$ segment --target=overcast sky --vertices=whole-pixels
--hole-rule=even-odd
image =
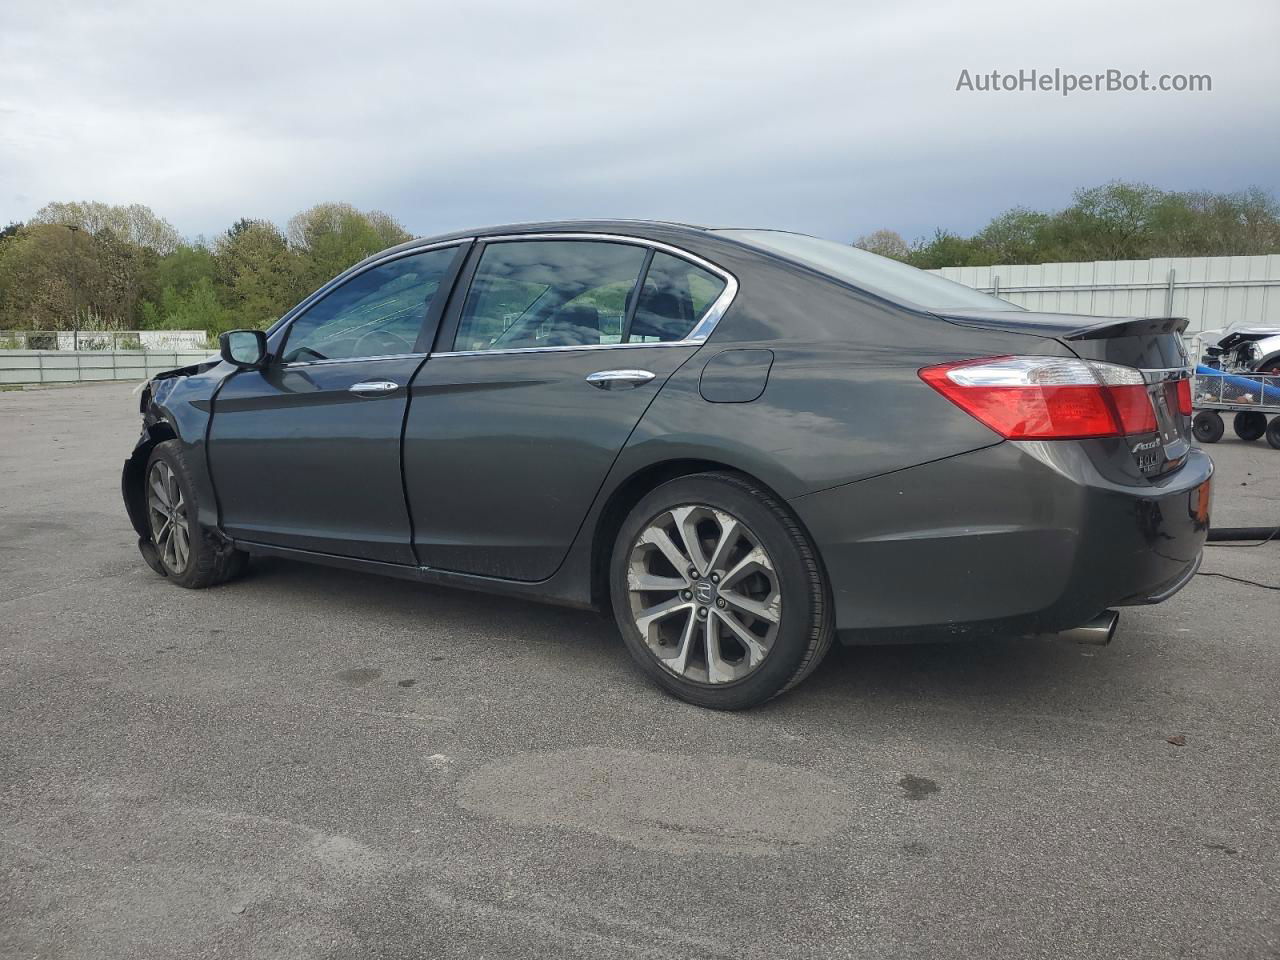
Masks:
[[[792,228],[843,240],[886,226],[912,239],[939,226],[967,233],[1010,205],[1059,208],[1075,188],[1124,177],[1172,189],[1232,190],[1255,184],[1280,193],[1280,4],[1273,0],[1217,0],[1213,3],[971,0],[950,3],[668,2],[371,2],[62,3],[55,0],[0,0],[0,224],[26,218],[48,201],[85,199],[149,205],[186,235],[215,234],[243,215],[283,221],[303,207],[331,199],[389,211],[417,235],[484,224],[543,218],[617,216]],[[960,71],[1065,70],[1211,74],[1212,93],[957,93]]]

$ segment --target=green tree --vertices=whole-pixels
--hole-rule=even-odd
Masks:
[[[987,259],[993,264],[1033,262],[1051,243],[1049,228],[1052,221],[1051,215],[1021,207],[1015,207],[993,219],[973,238],[984,250]]]
[[[5,241],[0,266],[0,324],[9,328],[65,330],[78,326],[82,329],[104,329],[128,327],[136,320],[143,277],[155,263],[155,253],[122,240],[107,228],[95,235],[51,225],[33,224]]]
[[[227,321],[231,326],[265,328],[296,302],[298,268],[296,254],[290,250],[285,238],[274,224],[263,220],[240,219],[216,242],[214,252],[222,301],[228,309]]]
[[[175,250],[159,259],[149,279],[156,285],[162,288],[171,286],[182,291],[187,290],[202,279],[215,280],[218,273],[217,261],[213,251],[203,245],[182,243]]]
[[[912,244],[908,258],[909,264],[924,269],[935,269],[947,266],[985,265],[990,262],[989,257],[981,244],[976,241],[939,228],[931,239],[920,238]]]
[[[72,295],[70,280],[70,261],[67,245],[71,239],[70,232],[45,226],[25,228],[7,237],[0,247],[0,326],[10,329],[57,329],[63,320],[71,318]]]
[[[411,238],[407,231],[388,214],[378,211],[363,213],[348,203],[321,203],[297,214],[289,221],[287,235],[291,248],[299,254],[296,262],[299,268],[298,283],[301,290],[311,291],[365,257]]]
[[[223,301],[224,293],[218,281],[218,262],[213,252],[201,244],[182,243],[170,253],[160,258],[144,280],[145,298],[141,304],[139,325],[144,329],[211,329],[206,322],[193,323],[192,318],[198,316],[205,317],[209,322],[226,323],[227,313]]]
[[[949,266],[1135,259],[1158,257],[1251,255],[1280,253],[1280,204],[1273,195],[1257,187],[1233,193],[1163,191],[1144,183],[1115,182],[1076,191],[1070,204],[1060,211],[1044,212],[1015,207],[998,216],[970,238],[940,229],[932,237],[912,243],[907,262],[926,268]]]
[[[95,326],[105,329],[132,328],[136,326],[146,277],[154,268],[159,256],[153,248],[136,244],[118,235],[111,228],[103,228],[82,244],[92,261],[88,287],[82,280],[79,285],[81,301],[91,311],[87,324],[83,319],[80,327]],[[86,258],[80,253],[75,264],[77,270],[83,267]]]
[[[173,251],[181,242],[180,235],[170,223],[156,215],[150,208],[142,204],[114,205],[89,201],[75,202],[51,202],[40,209],[32,218],[32,223],[75,225],[92,236],[108,231],[123,242],[148,249],[162,255]]]
[[[1145,184],[1132,184],[1117,181],[1102,186],[1075,191],[1072,204],[1057,216],[1053,229],[1066,255],[1073,260],[1114,260],[1137,259],[1152,256],[1153,216],[1160,192]]]
[[[144,327],[149,328],[192,330],[204,330],[214,335],[235,326],[231,313],[222,303],[211,277],[202,276],[181,292],[174,286],[167,286],[162,290],[158,304],[149,301],[143,305]]]
[[[860,237],[854,241],[853,246],[878,255],[902,261],[907,260],[910,254],[910,248],[901,235],[894,231],[886,229],[881,229]]]
[[[1204,192],[1164,193],[1154,207],[1152,232],[1161,248],[1178,252],[1155,255],[1191,255],[1208,256],[1265,254],[1280,249],[1280,204],[1271,196],[1257,187],[1227,195]]]

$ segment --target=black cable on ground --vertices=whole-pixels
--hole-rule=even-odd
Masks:
[[[1211,544],[1227,541],[1238,541],[1255,540],[1260,542],[1247,546],[1260,546],[1280,536],[1280,527],[1222,527],[1210,529],[1207,539]]]
[[[1207,546],[1246,548],[1262,546],[1280,536],[1280,527],[1227,527],[1223,528],[1210,528]],[[1280,592],[1280,585],[1268,584],[1222,573],[1207,571],[1198,571],[1197,576],[1215,577],[1242,584]],[[1223,541],[1243,541],[1256,540],[1252,543],[1230,542]]]
[[[1275,591],[1280,591],[1280,585],[1267,584],[1247,579],[1216,572],[1198,571],[1196,576],[1215,577],[1220,578],[1242,584]]]

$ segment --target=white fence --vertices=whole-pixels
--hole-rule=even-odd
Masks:
[[[139,330],[81,331],[77,334],[71,331],[12,331],[0,330],[0,341],[23,349],[41,349],[72,350],[76,349],[85,350],[129,350],[133,349],[170,351],[197,350],[203,349],[208,336],[205,330]]]
[[[141,380],[163,371],[204,361],[213,354],[209,350],[186,351],[131,350],[107,351],[0,350],[0,384],[39,384],[118,380]]]
[[[930,271],[974,288],[982,289],[1034,311],[1119,316],[1174,316],[1190,318],[1187,336],[1200,331],[1243,326],[1280,326],[1280,255],[1211,257],[973,267],[953,267]]]

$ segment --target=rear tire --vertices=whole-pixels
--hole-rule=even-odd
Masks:
[[[1196,440],[1202,443],[1217,443],[1224,434],[1225,426],[1221,416],[1216,411],[1208,410],[1197,413],[1193,420],[1193,434]]]
[[[171,440],[157,444],[151,453],[143,476],[144,494],[150,539],[166,577],[176,585],[193,589],[207,588],[237,576],[247,567],[247,554],[232,547],[214,532],[197,524],[199,505],[180,441]]]
[[[1274,449],[1280,450],[1280,416],[1276,416],[1270,421],[1265,434],[1267,443]]]
[[[1250,443],[1264,436],[1267,429],[1267,419],[1264,413],[1254,411],[1237,412],[1233,419],[1233,430],[1240,439]]]
[[[816,549],[784,504],[749,480],[734,473],[695,474],[664,483],[643,498],[624,521],[614,544],[610,570],[610,591],[615,618],[631,656],[652,680],[678,698],[711,709],[736,710],[758,705],[798,684],[810,674],[830,648],[834,632],[831,597]]]

